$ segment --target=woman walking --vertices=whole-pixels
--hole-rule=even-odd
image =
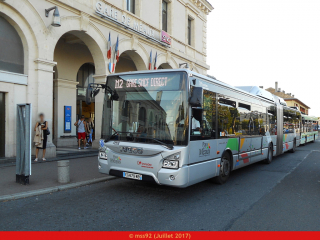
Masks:
[[[88,123],[89,136],[88,143],[91,143],[92,145],[92,136],[94,128],[93,121],[92,123],[92,118],[89,118]]]
[[[47,133],[48,125],[47,121],[44,120],[44,114],[40,113],[42,114],[39,114],[40,121],[36,123],[34,130],[36,133],[34,141],[36,146],[36,157],[34,161],[36,162],[38,161],[38,157],[39,149],[43,149],[43,153],[42,160],[45,161],[46,161],[45,157],[47,141]]]

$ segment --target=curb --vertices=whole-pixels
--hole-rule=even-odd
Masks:
[[[101,178],[78,182],[64,185],[53,187],[36,190],[25,192],[8,195],[0,196],[0,202],[14,200],[35,196],[51,193],[70,189],[87,185],[101,182],[109,180],[116,179],[116,177],[110,176],[109,176]]]

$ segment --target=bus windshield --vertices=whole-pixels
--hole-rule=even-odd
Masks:
[[[107,82],[107,89],[104,100],[102,128],[102,138],[106,140],[112,140],[137,142],[158,144],[163,143],[169,145],[187,145],[188,121],[187,82],[187,74],[183,72],[159,72],[154,73],[122,75],[108,77]],[[112,97],[114,95],[118,96],[116,98]]]

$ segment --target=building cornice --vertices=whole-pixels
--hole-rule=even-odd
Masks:
[[[104,84],[106,83],[106,79],[108,75],[109,74],[103,74],[101,75],[93,75],[94,80],[95,78],[95,83],[100,84]]]
[[[214,9],[210,3],[206,0],[188,0],[191,2],[201,11],[207,15]],[[184,5],[189,7],[189,9],[191,5],[190,4],[185,2],[187,0],[177,0]]]
[[[47,60],[38,58],[39,59],[34,60],[35,63],[40,64],[46,65],[48,66],[52,66],[52,67],[58,64],[57,63],[57,62]]]
[[[44,59],[43,59],[37,58],[39,59],[35,59],[34,61],[37,65],[37,66],[36,70],[41,71],[47,72],[54,73],[53,68],[53,67],[57,65],[57,62],[51,61]]]
[[[79,83],[79,82],[71,80],[58,78],[53,80],[55,84],[55,87],[60,87],[72,89],[76,89],[76,87]]]

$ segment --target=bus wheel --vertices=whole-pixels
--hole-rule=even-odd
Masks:
[[[226,153],[222,156],[221,161],[219,173],[219,176],[215,177],[214,179],[216,183],[220,184],[224,184],[228,179],[230,175],[231,171],[231,162],[230,155]]]
[[[294,139],[293,144],[293,148],[289,151],[292,153],[294,153],[296,150],[296,139]]]
[[[273,149],[272,145],[269,145],[267,159],[266,159],[263,161],[267,164],[270,164],[272,162],[273,158]]]

